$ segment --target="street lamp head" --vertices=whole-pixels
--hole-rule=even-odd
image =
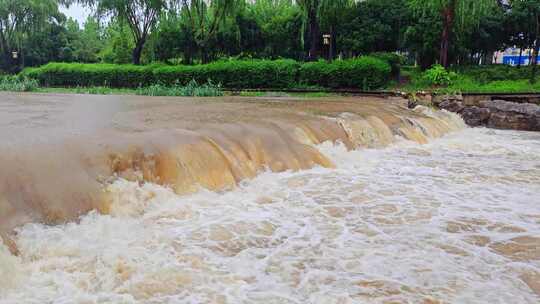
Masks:
[[[323,44],[326,45],[330,45],[331,35],[329,34],[324,34],[323,37]]]
[[[18,55],[19,56],[17,51],[13,51],[12,54],[12,58],[14,59],[18,59]]]

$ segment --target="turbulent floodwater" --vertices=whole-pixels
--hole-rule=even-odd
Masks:
[[[5,248],[0,249],[0,303],[460,303],[538,303],[539,299],[540,261],[540,134],[482,129],[465,129],[425,145],[403,142],[386,149],[347,152],[344,147],[324,144],[318,148],[336,163],[337,169],[317,168],[301,172],[265,173],[232,191],[220,193],[204,191],[188,196],[178,196],[166,188],[150,184],[142,186],[119,180],[110,189],[117,195],[111,215],[87,214],[79,223],[53,227],[30,223],[19,230],[16,241],[21,253],[20,257],[10,256]]]

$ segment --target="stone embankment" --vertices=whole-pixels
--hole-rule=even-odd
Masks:
[[[540,131],[540,106],[530,103],[523,103],[511,102],[503,100],[495,100],[465,101],[461,95],[448,95],[446,96],[436,97],[430,100],[431,104],[441,109],[460,114],[467,124],[474,127],[479,126],[485,126],[490,128],[519,130],[528,131]]]

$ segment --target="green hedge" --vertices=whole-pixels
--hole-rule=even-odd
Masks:
[[[299,83],[303,85],[308,85],[319,86],[329,88],[359,88],[365,90],[375,89],[383,86],[390,80],[391,68],[388,63],[376,58],[370,57],[362,57],[357,59],[337,61],[330,63],[322,61],[306,63],[301,66],[299,72]]]
[[[274,61],[264,60],[243,61],[235,60],[229,61],[220,61],[206,65],[184,66],[162,66],[153,70],[155,81],[170,85],[177,83],[184,85],[195,79],[198,83],[204,83],[209,79],[216,83],[220,83],[227,88],[286,88],[294,85],[299,64],[292,60],[278,60]]]
[[[38,80],[42,86],[64,86],[68,87],[83,86],[99,86],[119,88],[126,87],[128,88],[133,87],[147,86],[154,82],[153,70],[154,66],[119,65],[111,64],[89,64],[67,63],[51,63],[38,68],[30,68],[22,71],[22,75]]]
[[[238,60],[218,61],[210,64],[189,66],[185,65],[170,66],[166,65],[155,65],[141,66],[129,65],[95,64],[52,63],[36,68],[28,68],[23,71],[22,75],[38,80],[43,86],[73,87],[78,86],[105,86],[117,88],[131,88],[148,86],[153,84],[172,85],[185,85],[194,80],[200,83],[205,83],[209,80],[215,83],[220,83],[224,88],[253,89],[263,88],[268,89],[280,89],[304,86],[313,86],[331,88],[346,88],[375,89],[383,86],[391,79],[391,65],[386,61],[371,57],[362,57],[357,59],[346,60],[329,63],[324,61],[305,63],[300,63],[293,60]]]

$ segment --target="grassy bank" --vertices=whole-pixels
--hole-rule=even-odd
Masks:
[[[199,84],[193,80],[183,86],[177,85],[166,86],[160,84],[156,84],[145,87],[133,88],[114,88],[102,86],[80,87],[40,87],[38,81],[22,76],[5,76],[0,78],[0,91],[23,92],[58,93],[88,94],[105,95],[119,94],[130,95],[155,96],[193,96],[198,97],[219,96],[223,96],[224,92],[220,85],[210,82]]]
[[[76,87],[41,87],[37,81],[23,76],[4,76],[0,78],[0,91],[19,92],[28,92],[62,94],[80,94],[103,95],[130,95],[153,96],[183,96],[206,97],[230,95],[234,95],[250,97],[297,97],[314,98],[336,96],[337,94],[316,91],[316,87],[314,92],[296,92],[262,91],[242,91],[232,92],[226,91],[218,84],[211,82],[200,84],[193,80],[184,86],[178,85],[167,86],[160,84],[151,85],[146,87],[132,88],[113,88],[104,86]]]
[[[319,98],[341,96],[343,95],[325,92],[291,92],[269,91],[238,91],[234,92],[228,91],[221,91],[221,93],[214,95],[189,95],[171,94],[177,90],[169,90],[166,88],[162,88],[157,91],[153,91],[152,94],[144,94],[140,89],[120,88],[98,87],[77,87],[73,88],[53,87],[40,87],[30,92],[40,93],[61,94],[79,94],[102,95],[132,95],[155,96],[198,96],[200,97],[205,96],[209,97],[214,96],[231,96],[254,97],[287,97],[310,98]],[[150,91],[154,89],[149,88],[145,91]]]
[[[33,91],[49,93],[108,94],[126,94],[152,96],[220,96],[227,94],[221,83],[205,80],[199,83],[194,79],[179,79],[177,75],[164,77],[168,72],[163,69],[171,69],[170,73],[175,74],[178,66],[154,68],[151,78],[160,75],[158,81],[135,87],[112,86],[107,83],[115,79],[122,82],[128,82],[120,77],[128,72],[122,69],[134,69],[146,72],[149,67],[104,65],[86,65],[69,64],[67,70],[59,69],[58,64],[51,64],[37,69],[28,69],[19,75],[0,77],[0,91]],[[426,71],[413,67],[404,67],[400,70],[398,64],[393,64],[389,72],[401,74],[401,83],[388,81],[384,89],[409,92],[430,91],[441,93],[540,93],[540,81],[531,84],[529,79],[531,67],[520,68],[497,65],[487,66],[461,67],[449,70],[436,66]],[[295,83],[285,88],[266,91],[250,91],[250,84],[261,83],[265,77],[280,77],[280,73],[270,76],[273,72],[262,72],[265,76],[261,76],[259,80],[238,80],[245,85],[235,92],[234,95],[277,97],[284,96],[321,97],[332,96],[332,90],[339,90],[338,79],[349,76],[371,66],[370,61],[381,62],[381,59],[372,58],[367,61],[363,60],[352,64],[348,62],[338,62],[330,64],[325,62],[314,62],[302,64],[301,69],[305,79],[314,79],[310,82],[304,80],[302,85]],[[279,90],[310,89],[313,92],[293,93]],[[299,63],[271,61],[275,68],[284,64]],[[84,85],[73,85],[85,76],[89,76]],[[376,78],[377,72],[360,75],[355,79],[364,79],[365,75],[369,74]],[[242,79],[248,78],[237,71],[233,76]],[[72,68],[83,65],[84,73]],[[230,66],[215,75],[228,73]],[[249,75],[259,73],[255,71],[248,72],[242,71]],[[73,80],[68,81],[70,73],[74,73]],[[263,69],[257,60],[256,69]],[[370,85],[381,80],[369,80]],[[50,80],[39,82],[42,77]],[[341,72],[349,68],[349,74]],[[104,79],[100,78],[103,73],[107,74]],[[354,66],[367,64],[362,68]],[[104,83],[104,85],[93,85],[96,83]],[[119,71],[109,68],[118,67]],[[53,86],[48,86],[52,83],[58,84]],[[103,66],[108,67],[102,71]],[[361,80],[366,84],[366,80]]]
[[[404,83],[392,87],[392,89],[409,92],[426,91],[433,91],[443,93],[453,93],[457,92],[466,93],[540,93],[540,79],[532,84],[529,79],[531,74],[531,67],[524,67],[520,68],[508,66],[496,65],[490,66],[461,67],[453,69],[446,70],[441,67],[435,67],[424,72],[417,68],[413,67],[404,67],[401,72],[402,77],[408,80]]]

